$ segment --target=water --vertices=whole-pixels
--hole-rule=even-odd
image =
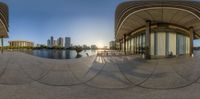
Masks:
[[[35,50],[23,51],[26,53],[36,56],[44,58],[57,59],[72,59],[76,58],[87,57],[87,52],[89,56],[94,55],[95,55],[97,51],[93,50],[84,50],[77,55],[77,54],[75,50],[58,50],[42,49],[37,49],[39,50]]]

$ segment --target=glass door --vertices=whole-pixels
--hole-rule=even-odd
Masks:
[[[178,34],[177,35],[177,55],[181,55],[186,53],[186,40],[185,36]]]

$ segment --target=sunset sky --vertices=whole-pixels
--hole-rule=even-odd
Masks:
[[[8,4],[9,8],[9,37],[6,41],[6,45],[8,44],[7,41],[12,40],[27,40],[32,41],[36,44],[46,44],[47,40],[52,36],[55,38],[68,36],[71,37],[72,43],[74,45],[79,45],[88,44],[86,45],[96,44],[100,47],[107,46],[109,41],[114,40],[114,19],[116,6],[125,0],[0,0],[0,1]],[[200,40],[195,41],[195,45],[200,45]]]
[[[35,42],[33,43],[45,44],[50,37],[50,36],[54,36],[55,38],[68,36],[71,37],[73,45],[79,45],[88,44],[86,45],[96,44],[100,47],[107,45],[109,41],[114,40],[114,21],[115,9],[117,5],[124,0],[0,0],[1,1],[7,3],[9,7],[9,37],[6,41],[6,45],[8,44],[7,41],[12,40],[27,40]]]

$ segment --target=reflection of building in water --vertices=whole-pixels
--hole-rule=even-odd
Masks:
[[[34,43],[29,41],[20,41],[16,40],[18,41],[10,41],[8,42],[10,46],[15,47],[33,47],[34,45]]]
[[[118,6],[116,10],[115,31],[115,36],[116,40],[119,44],[119,48],[127,54],[144,54],[148,60],[151,57],[156,57],[172,55],[177,55],[188,54],[193,55],[193,39],[200,38],[200,10],[199,5],[200,7],[200,2],[194,1],[168,1],[159,0],[155,1],[131,1],[122,3]]]

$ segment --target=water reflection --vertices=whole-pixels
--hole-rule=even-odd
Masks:
[[[76,57],[77,58],[79,58],[83,56],[81,54],[77,54]]]
[[[40,49],[38,50],[34,50],[24,51],[24,52],[32,55],[41,57],[45,58],[58,59],[70,59],[84,57],[90,56],[96,54],[97,51],[95,50],[85,50],[81,52],[78,54],[77,54],[75,50],[56,50],[44,49]]]

